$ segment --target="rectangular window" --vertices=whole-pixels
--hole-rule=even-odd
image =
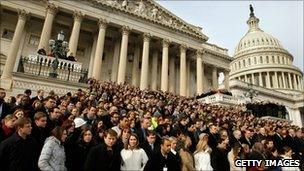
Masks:
[[[40,38],[39,36],[34,35],[30,35],[29,42],[30,45],[33,45],[38,46]]]
[[[3,38],[7,39],[12,40],[14,35],[14,31],[4,28],[3,30],[2,37]]]

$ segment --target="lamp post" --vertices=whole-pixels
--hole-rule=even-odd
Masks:
[[[65,36],[63,31],[60,31],[57,36],[57,40],[50,39],[49,42],[50,48],[51,46],[51,51],[55,58],[52,63],[52,68],[50,74],[49,72],[49,76],[53,78],[57,78],[58,74],[57,71],[59,63],[59,58],[66,58],[68,43],[69,42],[64,41]]]

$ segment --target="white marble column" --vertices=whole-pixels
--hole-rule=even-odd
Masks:
[[[293,88],[294,90],[298,90],[297,81],[297,79],[296,74],[292,74],[293,76]]]
[[[248,82],[247,74],[244,75],[245,82]]]
[[[93,68],[92,77],[98,80],[102,79],[101,78],[102,59],[104,47],[105,37],[107,21],[103,19],[99,19],[98,21],[99,27],[99,31],[97,41],[96,50],[95,55]]]
[[[149,53],[150,39],[151,35],[149,34],[144,34],[143,37],[144,42],[143,43],[143,47],[142,60],[141,73],[140,86],[140,90],[143,90],[148,88],[148,79],[149,63]]]
[[[259,86],[263,87],[263,83],[262,74],[260,71],[259,76]]]
[[[122,39],[120,53],[119,65],[118,72],[118,76],[117,81],[120,85],[120,83],[124,83],[125,81],[126,66],[127,60],[128,42],[130,30],[130,28],[125,26],[122,29]]]
[[[298,85],[298,90],[302,90],[301,85],[301,80],[300,75],[297,75]]]
[[[289,88],[292,89],[293,89],[291,75],[291,73],[288,73],[289,84]]]
[[[229,71],[225,71],[224,73],[225,79],[224,81],[225,89],[229,90],[230,89],[229,84]]]
[[[175,92],[175,57],[173,56],[172,55],[170,59],[170,63],[169,66],[170,64],[169,71],[170,75],[169,76],[169,91],[173,93]]]
[[[197,55],[196,58],[197,59],[196,64],[197,74],[196,72],[197,79],[196,77],[197,83],[196,82],[197,86],[196,84],[197,88],[197,94],[199,95],[203,93],[203,71],[204,73],[202,66],[202,52],[201,50],[197,50],[196,55]]]
[[[187,96],[188,98],[191,94],[191,89],[190,91],[191,87],[190,82],[191,77],[191,73],[190,69],[191,65],[191,58],[189,58],[186,62],[186,69],[187,79],[186,88],[187,92]]]
[[[153,90],[157,90],[158,76],[157,78],[158,74],[158,51],[156,50],[153,51],[152,60],[152,66],[151,70],[152,68],[151,77],[151,89]]]
[[[281,72],[282,75],[283,87],[285,90],[287,88],[286,83],[285,75],[284,72]]]
[[[11,89],[12,83],[12,74],[15,62],[16,62],[17,55],[20,44],[21,39],[22,35],[29,12],[28,12],[24,10],[19,10],[18,13],[18,19],[17,24],[15,29],[13,38],[11,42],[8,54],[3,71],[1,78],[1,87],[7,89]]]
[[[162,57],[162,61],[161,78],[161,90],[165,92],[166,91],[168,91],[168,71],[169,59],[168,55],[169,51],[169,42],[170,44],[169,40],[164,39],[162,43],[163,45]]]
[[[97,41],[97,36],[95,33],[93,36],[93,44],[91,50],[91,54],[89,66],[88,77],[91,78],[92,76],[93,68],[94,64],[95,56]]]
[[[213,66],[212,73],[212,85],[213,89],[217,89],[218,87],[218,75],[216,66]],[[246,75],[245,74],[245,79],[247,79]]]
[[[304,88],[303,85],[303,77],[301,77],[300,80],[300,85],[302,92]]]
[[[254,73],[252,73],[251,76],[252,84],[255,84]]]
[[[278,88],[279,87],[278,84],[278,76],[276,70],[274,73],[274,82],[273,80],[274,84],[274,88]]]
[[[269,72],[265,72],[267,73],[266,82],[266,86],[267,88],[271,88],[270,77],[270,73]]]
[[[120,49],[121,43],[119,39],[118,38],[115,42],[114,49],[113,60],[112,64],[112,68],[111,81],[115,82],[117,81],[117,77],[118,69],[119,61]]]
[[[181,45],[180,48],[180,95],[182,96],[186,96],[187,94],[187,84],[186,86],[187,82],[186,65],[186,47],[187,49],[186,45]]]
[[[140,51],[140,47],[141,46],[137,45],[135,47],[134,53],[134,57],[132,69],[132,85],[136,86],[136,88],[139,84],[138,85],[139,79],[139,65]]]
[[[80,11],[76,11],[76,9],[73,14],[74,20],[73,28],[72,31],[69,42],[69,55],[76,56],[77,49],[79,37],[81,27],[81,23],[84,16]]]
[[[40,40],[38,46],[38,50],[43,48],[43,49],[47,50],[49,46],[49,42],[51,35],[52,27],[54,18],[58,9],[59,8],[52,3],[48,3],[46,7],[46,15],[42,31],[40,38]]]

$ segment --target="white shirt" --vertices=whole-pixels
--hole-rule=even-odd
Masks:
[[[211,160],[209,152],[208,154],[208,149],[204,150],[206,151],[197,152],[199,153],[194,154],[195,168],[196,170],[203,171],[205,170],[212,171],[213,169],[211,165]]]
[[[139,148],[140,149],[129,150],[123,149],[121,152],[122,162],[121,169],[122,171],[127,170],[143,170],[148,160],[148,157],[143,149]]]

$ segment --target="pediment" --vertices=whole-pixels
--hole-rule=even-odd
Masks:
[[[200,39],[206,41],[208,40],[208,37],[202,33],[202,28],[192,25],[184,21],[180,18],[176,16],[172,13],[152,0],[142,0],[138,1],[132,0],[88,0],[98,4],[105,6],[116,9],[134,16],[137,17],[148,20],[148,21],[156,23],[169,28],[175,30],[185,33],[191,36],[192,37]]]

